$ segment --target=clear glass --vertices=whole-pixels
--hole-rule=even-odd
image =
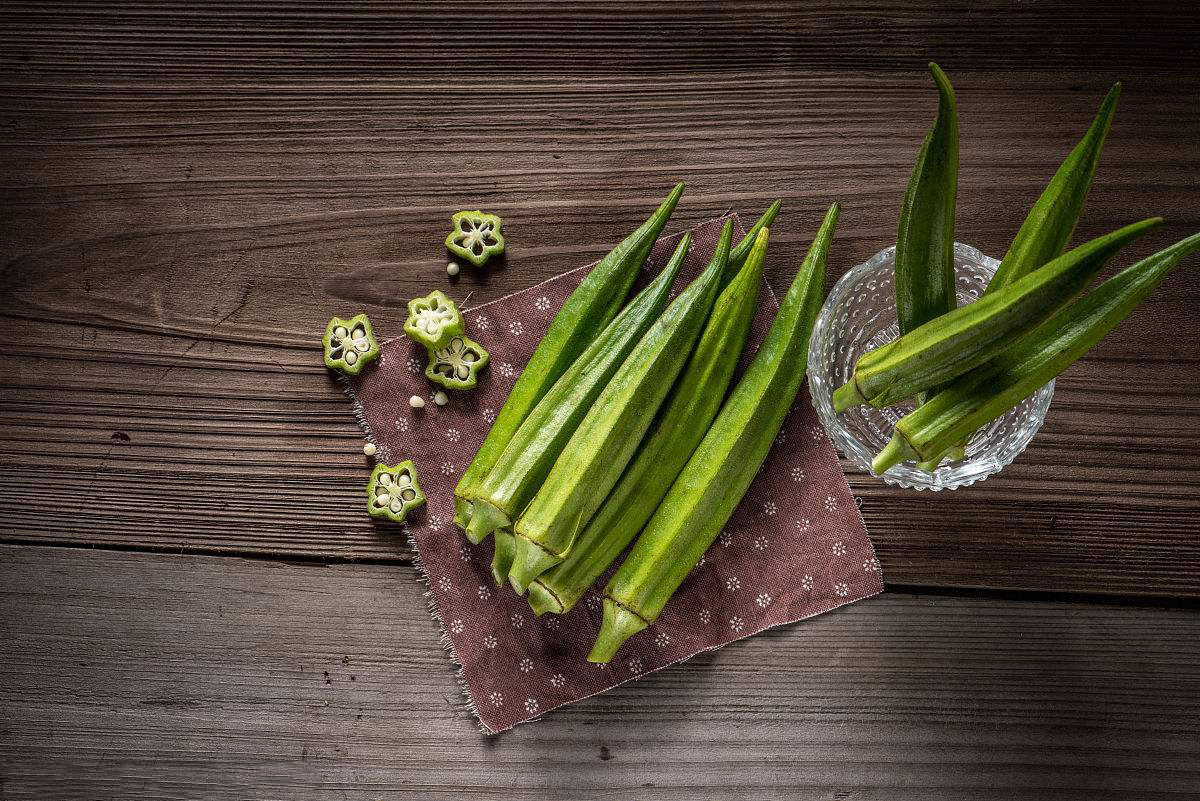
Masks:
[[[869,473],[872,457],[890,440],[895,423],[914,406],[912,402],[882,409],[860,406],[836,416],[831,403],[832,392],[850,379],[854,364],[862,354],[898,337],[894,287],[894,247],[890,247],[849,271],[834,287],[818,316],[810,341],[807,376],[810,393],[820,420],[838,448],[859,467]],[[1050,405],[1054,387],[1052,380],[1011,410],[977,431],[968,443],[964,460],[944,462],[932,475],[918,469],[913,462],[904,462],[889,469],[880,477],[887,483],[919,490],[954,489],[983,480],[1009,464],[1025,449],[1040,427]],[[999,263],[970,246],[954,243],[958,304],[963,305],[980,297]]]

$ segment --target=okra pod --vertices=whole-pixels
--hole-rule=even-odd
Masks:
[[[804,261],[755,357],[627,556],[604,590],[602,627],[588,659],[593,662],[608,662],[627,638],[652,623],[726,523],[761,466],[803,380],[809,335],[822,302],[826,258],[839,210],[835,203],[828,211]]]
[[[470,465],[455,489],[455,523],[461,528],[466,528],[471,509],[469,499],[495,464],[519,426],[558,379],[618,313],[644,262],[682,194],[684,185],[680,182],[646,221],[597,263],[565,302],[518,379]]]
[[[539,576],[528,587],[529,603],[535,614],[568,612],[642,529],[707,431],[721,405],[749,333],[760,292],[768,235],[765,231],[758,234],[739,271],[717,299],[704,330],[681,375],[623,475],[572,546],[564,561]]]
[[[756,221],[739,243],[730,250],[726,268],[721,280],[721,287],[722,291],[735,277],[739,275],[750,253],[757,243],[759,233],[762,229],[770,227],[778,213],[783,200],[776,200],[768,208]]]
[[[709,265],[670,305],[639,341],[591,406],[559,455],[540,489],[515,524],[516,550],[509,576],[513,589],[522,594],[534,578],[563,560],[578,535],[616,483],[691,352],[711,310],[728,259],[733,222],[726,221]]]
[[[1196,234],[1155,254],[1122,271],[1021,338],[990,363],[956,379],[951,385],[899,421],[891,440],[873,461],[872,470],[877,474],[906,459],[929,459],[1005,412],[1071,365],[1126,318],[1186,256],[1200,248],[1200,234]]]
[[[567,442],[595,400],[629,353],[658,317],[667,300],[672,283],[684,261],[691,239],[690,234],[685,234],[663,271],[608,326],[559,379],[521,424],[489,472],[467,498],[474,504],[466,533],[476,543],[493,530],[509,527],[531,501]]]
[[[893,341],[863,355],[856,364],[851,380],[833,394],[833,406],[837,413],[863,402],[878,407],[890,405],[947,382],[987,361],[1012,344],[1012,339],[1047,319],[1085,287],[1121,247],[1160,224],[1162,218],[1151,218],[1125,227],[1085,243],[1008,286],[946,314]]]

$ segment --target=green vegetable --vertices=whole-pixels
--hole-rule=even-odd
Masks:
[[[383,518],[399,523],[403,522],[409,511],[422,505],[425,501],[425,497],[419,485],[417,471],[412,461],[406,461],[394,466],[376,464],[371,474],[367,488],[369,514],[373,517]]]
[[[510,584],[522,594],[534,578],[564,559],[575,538],[617,482],[691,352],[711,310],[728,257],[733,223],[727,220],[708,266],[672,303],[643,336],[590,407],[555,462],[540,489],[515,524],[516,552],[509,576]]]
[[[572,546],[564,561],[538,577],[528,588],[530,606],[538,616],[546,612],[564,613],[570,610],[594,582],[609,567],[644,526],[707,431],[719,409],[748,336],[760,292],[768,234],[761,230],[740,270],[717,299],[704,330],[679,379],[620,480]]]
[[[983,363],[1012,344],[1012,338],[1042,322],[1085,287],[1122,246],[1157,226],[1162,218],[1152,218],[1125,227],[1084,244],[1004,288],[946,314],[858,358],[851,380],[833,394],[833,406],[837,413],[862,402],[877,407],[890,405],[942,384]]]
[[[377,358],[381,350],[373,334],[368,317],[363,313],[346,320],[334,316],[330,321],[323,336],[324,360],[326,366],[352,376],[357,375],[365,365]]]
[[[671,192],[649,219],[597,263],[565,302],[515,384],[472,462],[455,489],[455,524],[466,530],[472,509],[468,500],[494,465],[518,428],[538,402],[595,338],[617,315],[641,267],[684,190],[681,182]]]
[[[463,335],[465,331],[461,315],[456,305],[441,291],[435,290],[426,296],[413,299],[408,302],[409,315],[404,324],[405,334],[411,339],[429,349],[440,347],[453,337]]]
[[[1122,85],[1117,82],[1108,93],[1087,133],[1066,158],[1031,209],[990,282],[986,292],[991,292],[1005,287],[1061,255],[1065,249],[1082,211],[1116,107]]]
[[[445,245],[450,252],[476,266],[481,266],[489,259],[504,252],[505,242],[501,231],[502,221],[498,216],[477,211],[462,211],[452,214],[452,230],[445,240]]]
[[[470,389],[476,387],[478,374],[488,363],[488,353],[479,344],[464,336],[455,336],[442,346],[428,350],[429,362],[425,371],[426,376],[432,381],[450,389]]]
[[[621,312],[560,378],[520,426],[492,468],[469,499],[474,503],[467,533],[476,543],[493,530],[509,527],[531,501],[569,439],[593,403],[629,353],[657,318],[667,300],[671,285],[685,258],[691,235],[685,235],[662,273]]]
[[[498,529],[493,533],[494,551],[491,569],[493,579],[497,586],[501,586],[506,582],[515,552],[515,539],[511,529]]]
[[[759,232],[763,229],[770,227],[778,213],[782,204],[782,200],[776,200],[768,208],[756,221],[739,243],[730,250],[727,265],[721,280],[721,286],[722,290],[739,275],[747,259],[757,242]]]
[[[1027,334],[985,366],[959,377],[943,391],[898,421],[892,440],[876,457],[871,468],[877,474],[906,459],[928,459],[1007,411],[1076,361],[1131,313],[1188,254],[1200,249],[1200,233],[1175,244],[1122,271]]]
[[[939,106],[935,122],[922,144],[901,206],[895,254],[895,287],[900,334],[905,334],[954,309],[956,305],[953,245],[958,165],[958,128],[955,97],[948,79],[934,62],[929,67],[939,92]]]
[[[830,209],[763,342],[747,370],[624,561],[604,590],[602,627],[588,659],[594,662],[608,662],[625,639],[651,624],[729,518],[761,466],[803,380],[809,335],[821,305],[827,252],[839,212],[836,203]]]

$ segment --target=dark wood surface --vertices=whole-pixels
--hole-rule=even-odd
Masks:
[[[1200,229],[1200,19],[1191,3],[702,4],[430,4],[403,8],[367,1],[341,4],[4,3],[0,16],[0,528],[5,716],[0,716],[0,797],[278,797],[292,784],[300,797],[495,797],[505,787],[517,797],[716,796],[884,798],[1047,797],[1128,798],[1196,789],[1196,599],[1200,599],[1200,367],[1198,263],[1180,269],[1148,304],[1060,381],[1046,426],[1018,462],[984,484],[934,496],[898,491],[846,467],[894,594],[739,645],[483,742],[456,705],[458,694],[416,590],[407,547],[361,513],[361,435],[313,343],[332,312],[364,309],[382,331],[398,331],[407,298],[445,284],[442,228],[453,209],[482,206],[504,215],[511,249],[504,271],[462,274],[451,294],[482,302],[596,258],[635,224],[676,179],[689,183],[672,230],[732,209],[752,217],[777,196],[786,202],[773,234],[768,280],[784,287],[827,203],[844,204],[830,280],[894,240],[898,200],[935,103],[923,62],[936,57],[956,82],[963,133],[958,238],[997,256],[1113,80],[1125,91],[1078,238],[1157,213],[1168,223],[1130,250],[1138,255]],[[305,685],[340,653],[370,663],[348,695]]]

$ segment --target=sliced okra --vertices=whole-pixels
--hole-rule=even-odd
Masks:
[[[413,299],[408,302],[409,315],[404,325],[404,331],[410,339],[430,349],[440,347],[453,337],[464,333],[463,319],[456,305],[442,291],[435,290],[426,296]]]
[[[479,344],[464,336],[454,336],[443,346],[429,349],[429,361],[425,373],[430,380],[449,389],[470,389],[476,386],[479,371],[488,363],[488,353]]]
[[[365,314],[358,314],[348,320],[333,317],[327,327],[323,338],[325,366],[350,375],[357,375],[365,365],[378,356],[380,348],[373,334],[369,320]]]
[[[478,211],[460,211],[452,215],[452,230],[445,240],[446,247],[452,253],[476,266],[481,266],[489,259],[504,252],[505,242],[501,230],[502,222],[500,217]]]
[[[419,485],[417,472],[413,462],[409,460],[394,466],[376,464],[372,472],[367,488],[369,510],[370,516],[384,518],[400,524],[409,512],[425,503],[425,497]]]

